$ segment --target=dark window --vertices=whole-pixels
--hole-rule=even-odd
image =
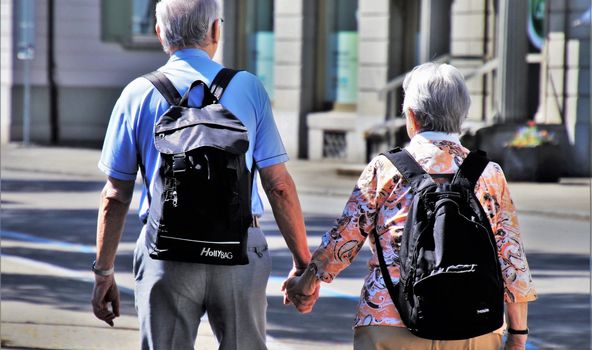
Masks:
[[[110,42],[117,42],[129,48],[148,49],[160,49],[161,47],[154,30],[155,20],[155,16],[154,12],[157,0],[102,0],[101,5],[101,37],[103,41]]]

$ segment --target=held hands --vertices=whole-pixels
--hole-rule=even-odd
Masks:
[[[527,335],[509,334],[507,334],[507,339],[505,345],[504,350],[523,350],[527,347],[526,346]]]
[[[293,303],[297,310],[301,313],[308,313],[312,311],[314,305],[319,298],[320,282],[317,278],[313,270],[309,269],[303,270],[294,268],[290,273],[288,278],[283,282],[281,290],[284,292],[284,304],[288,304]]]
[[[120,315],[119,309],[120,303],[120,295],[113,274],[106,276],[95,275],[95,282],[93,290],[91,303],[92,303],[94,315],[99,319],[104,321],[112,327],[114,326],[113,320]],[[109,302],[111,305],[112,310],[109,310]]]

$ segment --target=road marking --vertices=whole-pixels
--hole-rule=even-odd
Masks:
[[[38,237],[33,235],[12,231],[0,230],[0,239],[8,238],[23,241],[48,245],[54,246],[62,248],[73,251],[85,253],[95,253],[96,251],[95,246],[78,244],[72,243],[56,240]]]

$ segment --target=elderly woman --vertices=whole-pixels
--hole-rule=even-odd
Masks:
[[[310,312],[317,298],[320,281],[329,283],[352,262],[369,236],[373,254],[369,262],[369,272],[366,277],[354,322],[354,349],[473,349],[477,350],[498,349],[501,345],[503,329],[467,340],[431,340],[417,337],[406,328],[385,286],[376,253],[376,245],[380,244],[393,281],[399,280],[399,254],[401,238],[412,198],[409,183],[385,156],[381,155],[373,159],[364,170],[340,218],[332,229],[323,236],[321,245],[315,252],[309,266],[301,276],[288,279],[283,286],[288,299],[302,312]],[[405,93],[403,106],[410,143],[406,149],[425,171],[431,174],[454,174],[469,153],[459,142],[461,125],[469,110],[470,98],[462,75],[455,67],[445,64],[426,63],[415,68],[406,76],[403,86]],[[476,183],[475,193],[489,219],[498,249],[498,256],[503,278],[508,328],[512,330],[506,341],[506,349],[525,349],[527,334],[527,302],[537,299],[524,251],[515,210],[502,169],[496,164],[490,161]],[[373,229],[378,234],[379,242],[374,241]]]

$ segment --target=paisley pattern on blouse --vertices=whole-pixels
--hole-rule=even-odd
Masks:
[[[408,183],[385,156],[378,156],[368,164],[359,179],[340,217],[333,228],[324,234],[321,245],[313,255],[312,262],[317,265],[317,275],[323,281],[329,283],[344,269],[349,266],[369,237],[372,256],[368,262],[369,272],[366,276],[354,322],[354,327],[371,325],[404,326],[384,284],[376,254],[373,230],[377,232],[387,265],[394,283],[399,280],[399,252],[402,234],[412,197]],[[536,294],[524,251],[515,208],[510,196],[503,171],[496,163],[490,162],[484,171],[475,188],[475,192],[490,220],[497,244],[499,259],[505,286],[505,302],[524,302],[536,299]],[[469,151],[461,145],[457,135],[432,132],[426,132],[415,135],[407,149],[426,171],[433,174],[448,174],[455,173]]]

